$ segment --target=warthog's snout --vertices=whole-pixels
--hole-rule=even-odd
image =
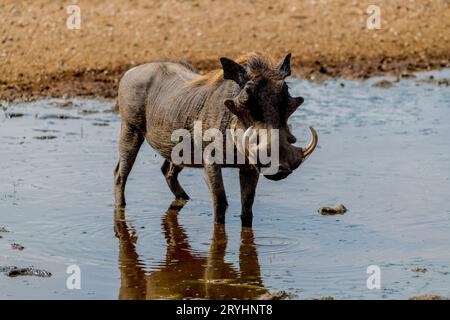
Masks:
[[[316,130],[310,126],[310,129],[312,136],[311,140],[307,147],[303,149],[289,144],[285,146],[280,148],[280,153],[284,153],[279,157],[281,162],[278,167],[278,171],[274,174],[268,175],[270,174],[264,175],[267,179],[276,181],[284,179],[288,176],[297,168],[312,154],[316,147],[318,142],[318,136]]]
[[[291,169],[280,166],[279,165],[278,171],[276,174],[272,175],[265,175],[266,178],[270,180],[276,181],[281,180],[285,178],[293,172]]]

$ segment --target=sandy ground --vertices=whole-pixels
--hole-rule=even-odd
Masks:
[[[322,0],[295,1],[281,0],[277,1],[195,0],[71,1],[81,8],[81,30],[69,30],[65,23],[69,15],[66,11],[67,2],[43,0],[17,2],[1,0],[0,5],[0,100],[29,99],[45,96],[115,96],[118,80],[125,69],[137,64],[163,58],[187,60],[203,71],[218,67],[218,57],[223,56],[236,57],[246,52],[257,51],[268,53],[278,59],[288,52],[292,52],[296,75],[317,79],[324,76],[365,78],[374,75],[407,72],[448,66],[450,62],[450,4],[448,0],[397,1],[379,0],[374,2],[381,8],[381,30],[369,30],[366,25],[369,15],[365,10],[375,1]]]

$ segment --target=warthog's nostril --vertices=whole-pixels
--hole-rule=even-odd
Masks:
[[[295,136],[292,135],[287,138],[289,143],[292,144],[296,143],[297,140]]]

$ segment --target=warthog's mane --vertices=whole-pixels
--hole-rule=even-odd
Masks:
[[[235,61],[243,66],[251,73],[260,73],[270,75],[274,73],[274,65],[273,60],[269,57],[260,53],[252,52],[238,57]],[[223,74],[223,69],[221,68],[212,71],[200,76],[196,79],[189,82],[188,85],[194,86],[199,85],[216,86],[224,81]]]

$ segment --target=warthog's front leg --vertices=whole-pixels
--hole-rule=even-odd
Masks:
[[[244,166],[240,168],[240,176],[241,198],[241,221],[243,227],[252,227],[253,214],[252,209],[253,204],[255,195],[256,187],[258,182],[259,176],[259,172],[252,166]]]
[[[225,223],[225,213],[228,206],[222,177],[221,166],[214,164],[212,165],[205,165],[205,179],[207,183],[212,199],[214,215],[214,219],[216,223],[223,224]]]

